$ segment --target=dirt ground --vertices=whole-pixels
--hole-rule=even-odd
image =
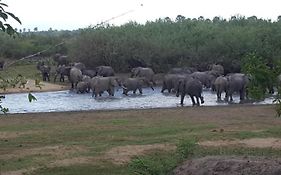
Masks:
[[[36,86],[35,84],[35,80],[29,79],[28,79],[26,84],[24,88],[18,86],[14,88],[9,88],[5,90],[1,89],[0,90],[0,94],[17,93],[34,92],[40,92],[57,91],[70,89],[70,86],[63,85],[51,83],[49,82],[40,82],[40,84],[41,88]]]
[[[281,175],[281,159],[277,159],[273,160],[265,157],[240,157],[234,156],[230,157],[214,156],[209,156],[203,158],[195,159],[186,161],[183,165],[177,168],[174,172],[175,175],[228,175],[226,174],[233,175]]]

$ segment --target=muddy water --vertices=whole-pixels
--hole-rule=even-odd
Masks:
[[[180,106],[180,98],[175,96],[175,94],[161,93],[161,88],[157,86],[153,92],[150,88],[143,88],[143,95],[138,94],[134,95],[130,92],[128,96],[123,95],[121,90],[116,91],[114,97],[109,97],[107,93],[105,92],[102,97],[93,98],[90,93],[86,94],[77,94],[71,91],[44,92],[38,93],[32,93],[36,96],[37,100],[29,103],[26,93],[16,94],[8,94],[3,101],[2,105],[10,109],[9,113],[23,113],[42,112],[65,111],[99,110],[124,109],[156,108],[175,107]],[[203,94],[205,102],[203,105],[205,106],[224,105],[228,105],[228,103],[218,103],[216,100],[216,94],[209,91],[204,91]],[[271,104],[274,98],[268,98],[263,101],[259,102],[259,104]],[[186,96],[184,102],[184,106],[191,106],[191,102],[190,98]],[[239,97],[234,95],[234,103],[239,103]]]

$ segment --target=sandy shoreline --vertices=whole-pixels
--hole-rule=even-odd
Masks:
[[[0,92],[0,94],[4,94],[19,93],[37,92],[44,92],[55,91],[66,90],[70,89],[70,86],[63,85],[59,84],[55,84],[48,82],[40,82],[41,88],[40,87],[36,87],[35,82],[35,80],[28,79],[27,83],[26,84],[24,89],[23,87],[19,88],[18,86],[14,88],[9,88],[5,90],[1,89]]]

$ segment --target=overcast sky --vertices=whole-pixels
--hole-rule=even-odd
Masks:
[[[120,25],[130,21],[135,21],[139,23],[144,23],[147,21],[154,21],[155,19],[169,17],[174,20],[177,15],[182,15],[188,18],[197,18],[200,16],[207,18],[213,19],[213,17],[218,16],[228,19],[232,16],[239,14],[247,17],[255,15],[259,18],[276,20],[279,15],[281,15],[281,0],[80,0],[76,1],[72,0],[2,0],[1,2],[8,4],[10,6],[5,10],[12,12],[22,20],[22,26],[14,23],[14,27],[21,29],[24,28],[33,30],[36,26],[40,30],[47,30],[50,28],[59,30],[64,29],[70,30],[87,27],[91,25],[95,25],[109,19],[110,24]]]

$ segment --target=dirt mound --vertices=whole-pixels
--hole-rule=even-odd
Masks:
[[[174,175],[209,175],[224,175],[228,174],[235,175],[247,174],[248,175],[277,175],[281,174],[281,159],[273,159],[261,157],[234,157],[211,156],[207,157],[196,159],[186,161],[184,164],[174,170]]]

